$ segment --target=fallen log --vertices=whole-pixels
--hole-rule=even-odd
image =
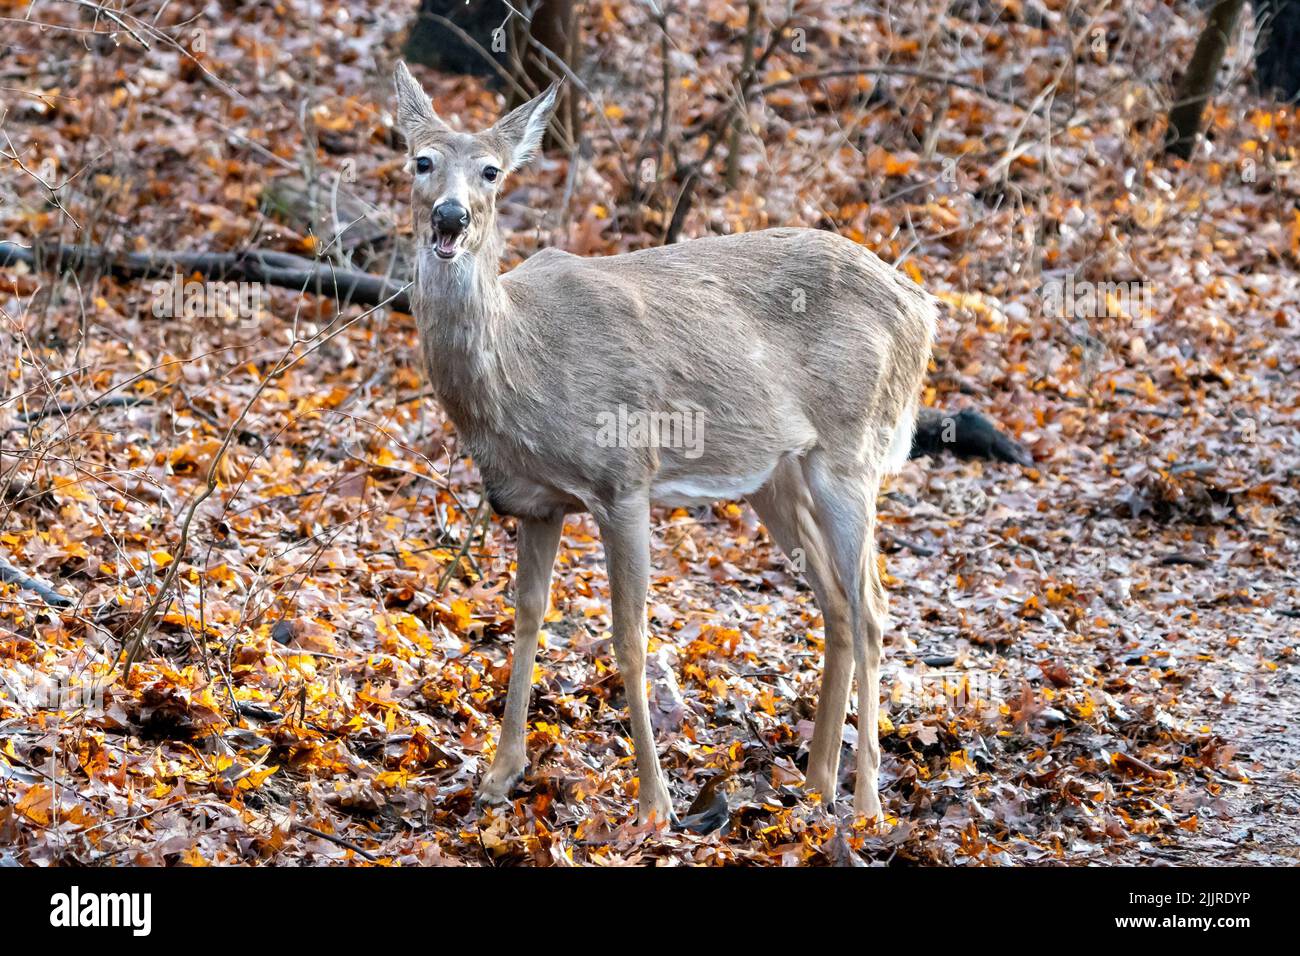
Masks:
[[[986,417],[972,410],[964,410],[953,416],[934,409],[923,409],[919,414],[910,457],[914,458],[948,452],[963,458],[975,457],[1029,466],[1034,464],[1032,455],[1020,444],[1002,432]]]
[[[21,591],[28,591],[36,594],[49,606],[59,608],[69,608],[76,604],[75,600],[54,590],[53,586],[30,576],[0,557],[0,582],[16,584]]]
[[[334,298],[340,302],[371,306],[386,304],[396,311],[410,313],[410,306],[406,283],[398,279],[336,268],[329,260],[316,260],[281,252],[263,250],[223,253],[144,252],[115,254],[94,246],[55,245],[40,251],[11,242],[0,242],[0,266],[23,263],[35,270],[44,269],[59,272],[86,269],[99,271],[125,280],[170,278],[176,274],[188,275],[195,272],[214,280],[256,282]]]

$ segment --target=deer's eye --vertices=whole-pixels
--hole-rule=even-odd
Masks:
[[[501,174],[501,170],[494,166],[489,165],[484,168],[483,173],[484,179],[489,183],[495,183]]]
[[[425,174],[431,171],[433,163],[429,157],[421,156],[416,159],[415,167],[417,174]]]

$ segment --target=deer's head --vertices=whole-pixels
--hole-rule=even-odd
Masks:
[[[538,149],[554,106],[558,87],[554,85],[539,96],[508,113],[493,126],[476,134],[455,131],[435,113],[431,100],[403,63],[399,63],[395,73],[398,124],[407,141],[413,178],[412,197],[413,220],[421,253],[431,248],[435,262],[451,263],[464,252],[476,252],[495,235],[495,203],[506,177],[528,161]]]

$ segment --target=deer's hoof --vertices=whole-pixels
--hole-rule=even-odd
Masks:
[[[640,801],[638,807],[638,824],[643,825],[653,822],[661,825],[666,824],[673,829],[677,827],[678,821],[673,811],[671,799],[664,793],[654,797]]]
[[[805,780],[804,788],[807,793],[818,795],[823,806],[833,806],[836,800],[837,792],[837,786],[829,776],[819,776],[811,773]]]
[[[670,810],[663,814],[656,811],[638,812],[638,826],[654,825],[657,829],[672,832],[686,832],[687,828],[683,827],[675,813]]]
[[[509,803],[512,792],[522,780],[524,775],[524,766],[501,765],[494,763],[480,783],[476,797],[476,802],[479,807]]]
[[[855,793],[854,810],[855,816],[874,819],[877,824],[883,822],[883,814],[878,794],[874,788],[870,788],[866,793],[861,792]]]

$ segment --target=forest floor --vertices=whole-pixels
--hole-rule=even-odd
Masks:
[[[884,826],[826,817],[801,791],[823,636],[813,599],[745,504],[655,513],[649,661],[660,750],[679,816],[703,794],[727,826],[712,833],[662,833],[635,826],[635,770],[612,649],[602,549],[590,518],[567,522],[531,709],[529,770],[515,805],[479,813],[472,793],[493,752],[509,667],[514,522],[493,517],[475,537],[478,477],[420,379],[410,316],[271,289],[247,312],[161,317],[155,284],[0,268],[3,370],[0,559],[72,599],[57,609],[17,583],[0,590],[0,864],[901,864],[1293,863],[1299,854],[1300,441],[1300,222],[1296,112],[1257,97],[1242,76],[1249,50],[1233,47],[1229,85],[1209,112],[1211,136],[1189,164],[1160,158],[1161,105],[1201,26],[1156,0],[973,4],[920,0],[873,13],[847,1],[798,4],[802,44],[782,44],[765,68],[765,84],[855,63],[894,65],[894,74],[826,78],[773,88],[753,108],[731,189],[720,149],[686,223],[686,237],[794,223],[837,230],[899,266],[946,302],[924,401],[940,409],[978,408],[1032,451],[1034,467],[940,458],[912,461],[881,496],[881,545],[891,608],[882,712]],[[409,237],[406,160],[393,131],[390,74],[412,1],[251,3],[232,11],[190,3],[133,3],[125,28],[81,5],[0,0],[0,14],[67,28],[6,23],[0,240],[90,242],[120,250],[264,248],[335,256],[379,272]],[[501,211],[513,265],[543,245],[605,255],[659,242],[676,188],[655,164],[661,44],[645,4],[611,0],[584,5],[585,153],[551,153],[506,188]],[[745,3],[684,0],[671,19],[672,137],[713,117],[741,66]],[[496,118],[502,98],[479,81],[417,71],[444,116],[477,129]],[[325,183],[326,213],[310,227],[270,200],[297,181]],[[378,227],[365,243],[335,242],[349,202]],[[1079,310],[1056,307],[1069,276],[1074,294],[1115,282]],[[841,784],[851,791],[855,729],[850,715]],[[124,684],[121,651],[140,634],[143,650]]]

